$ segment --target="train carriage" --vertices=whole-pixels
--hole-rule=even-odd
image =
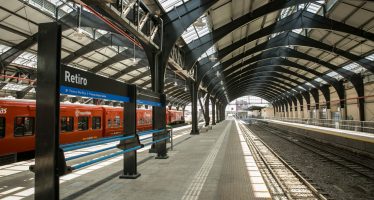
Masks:
[[[103,135],[104,137],[108,137],[118,135],[123,133],[123,108],[121,107],[117,107],[103,106],[102,108],[104,112],[104,131]]]
[[[0,113],[0,155],[21,152],[29,151],[33,150],[34,146],[35,122],[35,105],[30,101],[1,101],[0,108],[1,112]]]
[[[65,104],[61,104],[60,109],[60,143],[63,144],[100,138],[103,137],[103,120],[104,116],[103,113],[103,109],[99,107],[90,105]]]
[[[152,129],[152,110],[140,109],[138,109],[137,112],[137,130],[140,131],[148,130]]]
[[[63,144],[76,142],[104,137],[108,137],[121,134],[123,133],[123,125],[124,119],[122,107],[117,107],[90,105],[67,103],[61,103],[60,108],[60,143]],[[33,151],[35,144],[35,119],[36,109],[34,100],[8,100],[0,99],[0,157],[7,155],[16,155],[17,153]],[[142,109],[137,109],[137,130],[142,131],[152,129],[152,110]],[[166,119],[167,124],[176,124],[184,121],[181,111],[169,110],[168,109]],[[44,123],[49,123],[47,118]]]
[[[167,120],[168,124],[175,124],[184,123],[183,111],[182,113],[182,111],[172,110],[167,110]]]

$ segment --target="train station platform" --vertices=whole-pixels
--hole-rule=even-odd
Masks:
[[[179,199],[270,199],[270,195],[245,141],[238,131],[237,126],[233,120],[226,120],[214,126],[212,130],[198,135],[183,134],[176,138],[174,148],[168,153],[169,159],[154,159],[154,155],[150,154],[146,151],[138,152],[138,170],[141,175],[138,179],[118,179],[123,163],[120,157],[105,162],[98,165],[92,166],[62,177],[60,187],[60,199],[135,199],[139,200],[152,199],[174,200]],[[24,199],[32,199],[34,196],[29,196]]]
[[[374,157],[374,134],[372,133],[361,132],[349,130],[345,130],[333,128],[312,125],[296,123],[282,121],[278,120],[266,119],[257,119],[260,121],[267,123],[271,126],[276,128],[285,129],[292,132],[308,137],[324,142],[354,151],[355,152]]]

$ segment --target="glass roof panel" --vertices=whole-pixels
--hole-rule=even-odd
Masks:
[[[9,83],[3,87],[2,90],[9,90],[16,91],[20,91],[26,88],[27,87],[29,86],[27,85],[23,85],[17,84]]]
[[[324,5],[324,1],[318,1],[315,3],[310,3],[307,7],[307,11],[314,13],[316,13],[321,9],[322,5],[323,3]]]
[[[334,71],[332,71],[326,74],[326,75],[336,79],[338,80],[343,79],[343,77]]]
[[[308,82],[304,83],[309,86],[314,88],[315,86]]]
[[[2,54],[11,48],[11,47],[4,45],[0,44],[0,54]]]
[[[11,63],[13,63],[24,66],[35,68],[37,67],[37,58],[36,54],[27,52],[24,52],[19,56]]]
[[[355,73],[360,73],[365,71],[367,70],[358,64],[356,63],[352,63],[347,65],[346,65],[341,68],[343,68],[347,70],[351,71]]]
[[[66,13],[69,13],[73,11],[73,6],[72,2],[67,2],[60,0],[23,0],[23,1],[32,5],[42,10],[48,12],[50,15],[54,16],[56,13],[56,7],[58,7],[59,11],[59,13],[58,13],[60,17]],[[62,10],[65,13],[61,13]]]
[[[177,7],[182,4],[189,1],[190,0],[158,0],[158,1],[166,12],[168,12],[174,8],[175,7]]]
[[[293,29],[292,32],[299,34],[304,30],[302,29]]]
[[[323,84],[327,84],[327,82],[320,78],[317,78],[314,80]]]
[[[194,23],[187,28],[182,35],[182,37],[187,44],[209,33],[210,33],[209,25],[207,16],[205,15],[200,18]]]
[[[307,90],[305,88],[299,85],[300,86],[296,86],[299,88],[303,90]]]
[[[217,52],[216,49],[216,48],[217,47],[213,46],[207,50],[204,54],[202,54],[198,60],[199,61],[204,58],[209,57],[211,61],[215,61],[217,59],[213,54]]]
[[[368,56],[365,58],[371,61],[374,61],[374,54],[372,54]]]

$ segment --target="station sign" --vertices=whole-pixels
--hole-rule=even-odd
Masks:
[[[60,93],[62,94],[86,97],[100,99],[104,99],[125,102],[129,102],[130,99],[128,93],[127,84],[91,73],[64,65],[61,65],[60,80]]]
[[[141,104],[153,106],[159,107],[163,107],[166,105],[163,105],[160,101],[160,94],[156,93],[152,91],[146,90],[139,88],[137,90],[137,104]]]

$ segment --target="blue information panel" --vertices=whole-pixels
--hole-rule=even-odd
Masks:
[[[107,78],[88,72],[84,71],[74,68],[63,65],[61,66],[60,81],[60,93],[70,95],[80,96],[99,99],[103,99],[112,100],[116,101],[129,102],[130,99],[128,93],[128,85],[124,83],[119,82],[115,80]]]
[[[160,98],[160,94],[152,91],[146,90],[139,88],[137,90],[137,104],[142,104],[159,107],[165,107],[164,103],[161,102]]]
[[[60,86],[60,93],[63,94],[79,96],[87,97],[91,98],[102,99],[114,100],[116,101],[129,102],[129,97],[120,96],[116,95],[99,92],[88,90],[76,88],[65,86]]]
[[[137,100],[137,104],[141,104],[153,106],[161,107],[163,105],[159,102],[157,102],[145,100]]]

